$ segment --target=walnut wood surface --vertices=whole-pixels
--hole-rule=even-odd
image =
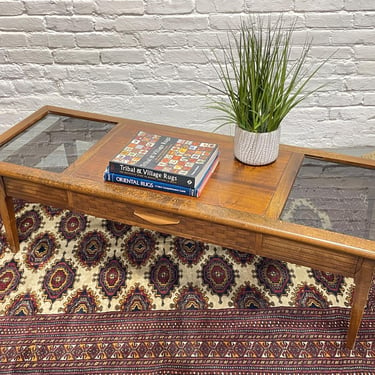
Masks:
[[[63,172],[58,174],[37,169],[0,162],[0,174],[2,178],[0,201],[0,209],[10,245],[15,251],[19,247],[13,212],[10,206],[11,196],[69,209],[177,235],[205,241],[251,253],[291,262],[353,277],[357,283],[353,312],[347,341],[349,346],[353,346],[360,323],[375,263],[375,242],[342,234],[280,221],[278,218],[284,206],[304,155],[311,155],[334,161],[345,161],[353,165],[375,167],[375,161],[282,145],[279,157],[275,163],[261,167],[246,166],[233,158],[233,141],[231,137],[210,133],[64,109],[55,107],[45,107],[0,136],[0,144],[5,143],[48,112],[102,121],[114,122],[118,125]],[[103,181],[103,173],[108,163],[140,129],[160,134],[220,144],[220,163],[199,198],[155,191]]]

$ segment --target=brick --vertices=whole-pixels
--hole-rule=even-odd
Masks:
[[[101,76],[99,76],[99,80],[103,80],[107,79],[111,81],[124,81],[132,79],[134,79],[133,74],[135,71],[142,70],[137,64],[136,68],[135,70],[133,66],[130,67],[129,65],[123,66],[112,66],[110,70],[108,67],[104,65],[103,68],[104,66],[105,72],[104,70],[105,75]]]
[[[63,82],[62,85],[59,90],[62,94],[67,95],[71,95],[84,97],[85,96],[90,92],[92,92],[92,88],[90,83],[86,81],[86,82],[81,81],[79,82],[73,82],[69,81],[71,82]]]
[[[63,81],[67,79],[71,79],[69,72],[69,68],[63,65],[52,64],[47,71],[43,66],[35,66],[37,65],[28,66],[27,69],[24,69],[25,73],[25,77],[35,80],[36,79],[47,79],[56,82]],[[73,68],[77,68],[76,66]]]
[[[116,31],[121,32],[144,31],[149,31],[156,30],[160,29],[161,22],[158,18],[151,16],[153,17],[146,16],[136,17],[128,16],[130,17],[123,16],[119,16],[115,21],[115,27]]]
[[[331,108],[330,111],[330,118],[335,120],[337,119],[346,121],[349,120],[353,120],[358,119],[359,121],[366,120],[367,120],[374,116],[374,109],[370,107],[356,106],[351,106],[349,107]]]
[[[351,77],[347,78],[346,83],[347,90],[352,91],[375,91],[375,77],[365,77],[359,76],[357,77]]]
[[[331,64],[334,68],[334,73],[341,75],[345,75],[346,76],[354,74],[358,73],[357,72],[358,68],[356,63],[352,61],[340,61],[335,64]]]
[[[16,93],[13,85],[9,83],[5,82],[0,82],[0,97],[7,97],[14,96]]]
[[[356,12],[354,15],[354,19],[353,24],[355,27],[359,27],[364,28],[364,27],[369,28],[373,28],[373,27],[375,23],[375,13],[371,12],[372,13],[362,13]]]
[[[318,74],[314,77],[314,81],[315,80],[321,79],[327,77],[327,79],[331,79],[334,74],[338,74],[337,69],[338,65],[337,63],[333,63],[327,62],[320,68]],[[317,59],[313,59],[311,62],[311,65],[309,65],[309,72],[313,71],[313,69],[318,67],[320,60],[317,61]],[[302,105],[304,104],[306,103],[302,103]]]
[[[82,15],[89,15],[94,13],[96,9],[96,7],[95,3],[91,0],[74,0],[73,3],[73,14]]]
[[[306,124],[311,122],[312,121],[323,121],[329,118],[328,116],[330,111],[326,108],[317,107],[313,108],[303,108],[300,106],[292,110],[288,115],[288,121],[292,123],[298,119],[298,121],[302,121]]]
[[[196,8],[197,12],[202,13],[233,13],[242,12],[245,6],[244,4],[244,0],[234,0],[230,1],[226,0],[196,0]]]
[[[354,46],[354,52],[357,59],[375,60],[375,46],[373,45],[368,45],[370,46],[364,45],[358,45]]]
[[[354,11],[365,10],[374,11],[375,9],[375,5],[373,1],[371,0],[344,0],[344,8],[347,10]]]
[[[16,0],[16,1],[9,0],[5,1],[3,0],[4,1],[0,1],[0,15],[3,16],[13,16],[20,15],[23,13],[24,9],[24,4],[20,1]]]
[[[208,90],[207,86],[199,82],[188,80],[184,81],[156,80],[137,80],[134,84],[138,94],[147,95],[169,95],[173,94],[184,95],[195,95],[200,94],[204,95],[207,94]]]
[[[27,43],[26,34],[16,33],[0,33],[0,45],[3,45],[9,47],[23,47],[27,46]]]
[[[359,61],[358,64],[358,74],[361,75],[366,75],[373,76],[375,71],[375,61]]]
[[[330,92],[340,92],[344,91],[344,79],[338,79],[337,75],[327,75],[320,72],[313,78],[309,84],[308,88],[314,89],[319,88],[318,92],[312,96],[317,96],[323,93]],[[308,104],[304,101],[298,106],[305,106]],[[308,105],[309,107],[313,107],[312,105]]]
[[[152,80],[155,76],[159,79],[167,79],[169,80],[174,79],[181,80],[188,79],[192,79],[194,75],[193,74],[189,76],[184,78],[177,73],[177,69],[175,65],[166,63],[164,64],[158,64],[148,76],[144,75],[145,76],[141,78],[144,79]]]
[[[311,41],[314,47],[317,48],[314,46],[325,46],[324,48],[331,48],[326,46],[330,46],[331,42],[332,31],[330,30],[315,29],[307,32],[304,30],[296,30],[293,35],[293,45],[302,45],[304,44],[306,40]]]
[[[140,37],[139,35],[141,45],[147,48],[166,47],[180,47],[188,45],[188,36],[184,33],[175,32],[173,33],[163,33],[147,32],[143,32],[145,33],[140,33]]]
[[[58,34],[40,33],[31,33],[28,38],[29,45],[33,47],[37,46],[42,47],[46,47],[47,46],[51,48],[72,48],[76,46],[74,35],[72,34],[56,33]]]
[[[317,95],[316,104],[321,107],[344,107],[356,105],[361,105],[363,96],[362,94],[357,94],[349,92],[350,93],[344,92],[334,94],[328,93]]]
[[[12,64],[9,64],[2,66],[0,70],[0,79],[3,80],[13,80],[23,78],[25,77],[25,74],[23,70],[19,65]]]
[[[27,41],[30,47],[47,47],[48,45],[48,33],[41,33],[37,32],[39,33],[34,33],[28,34]]]
[[[18,94],[27,94],[31,93],[36,94],[47,94],[56,91],[56,86],[50,81],[20,80],[18,80],[13,82],[15,89]]]
[[[374,106],[375,108],[375,93],[367,93],[365,92],[363,96],[363,105],[368,106]]]
[[[192,65],[184,66],[186,65],[181,65],[177,67],[177,76],[181,79],[190,79],[194,78],[200,81],[208,82],[210,80],[217,80],[217,75],[211,64],[205,64],[207,65],[202,65],[198,66]]]
[[[108,64],[127,63],[141,63],[145,62],[145,56],[144,51],[138,50],[128,50],[122,49],[118,50],[113,49],[101,52],[101,59],[102,63]]]
[[[0,31],[6,31],[31,32],[40,31],[44,30],[43,18],[35,17],[19,16],[21,17],[0,17]]]
[[[163,54],[163,60],[172,63],[178,63],[176,64],[185,63],[194,63],[203,64],[208,62],[207,56],[204,51],[199,50],[195,49],[187,49],[185,50],[175,49],[173,50],[166,50]]]
[[[169,1],[161,0],[147,0],[146,13],[151,14],[187,14],[193,12],[194,6],[193,0],[167,0]]]
[[[147,95],[165,95],[170,93],[171,88],[169,83],[165,81],[162,81],[152,80],[150,81],[137,81],[134,83],[135,89],[136,89],[138,94]]]
[[[117,0],[113,1],[98,1],[98,10],[101,14],[110,15],[144,15],[144,2],[141,0]]]
[[[323,28],[330,29],[339,28],[343,29],[351,26],[353,21],[352,20],[352,14],[344,13],[306,13],[305,16],[306,22],[306,26],[312,28]]]
[[[208,18],[205,16],[180,16],[178,17],[169,17],[162,19],[161,23],[162,29],[173,30],[191,30],[195,31],[200,30],[204,30],[208,28]]]
[[[141,115],[136,115],[138,109],[136,110],[132,108],[129,104],[129,99],[124,95],[119,96],[119,95],[112,96],[110,95],[103,95],[98,98],[93,99],[91,98],[87,103],[87,108],[95,108],[95,112],[99,113],[108,114],[121,117],[130,118],[140,118]],[[132,98],[132,96],[129,97]]]
[[[55,65],[56,69],[57,70],[51,73],[63,79],[66,78],[67,81],[74,82],[86,82],[90,83],[92,81],[99,80],[103,80],[108,78],[108,67],[103,66],[99,65],[66,65],[68,66]],[[52,75],[51,78],[55,76]]]
[[[248,12],[285,12],[293,10],[294,6],[294,1],[290,0],[265,0],[261,1],[253,0],[246,0],[246,8]]]
[[[38,49],[13,49],[8,51],[9,61],[13,63],[28,64],[32,63],[41,64],[53,64],[53,59],[50,51],[46,50]]]
[[[94,27],[94,23],[92,17],[82,17],[84,16],[76,17],[63,17],[47,16],[46,19],[47,28],[54,31],[63,32],[85,32],[92,31]]]
[[[112,66],[109,71],[107,67],[107,74],[106,78],[113,81],[134,80],[143,79],[155,79],[154,71],[151,67],[144,65],[136,65],[132,64],[132,65],[121,66],[121,67]]]
[[[115,20],[113,19],[109,19],[97,18],[96,20],[95,18],[95,23],[94,27],[95,31],[114,31],[115,29]]]
[[[55,63],[62,64],[100,64],[99,53],[98,51],[71,50],[57,50],[53,52],[53,55]]]
[[[295,0],[295,11],[316,11],[323,12],[336,11],[343,10],[344,6],[344,0],[313,0],[315,1],[307,0]]]
[[[136,47],[140,46],[140,44],[138,40],[139,38],[139,33],[138,35],[132,34],[125,34],[125,33],[121,35],[120,34],[122,46],[125,48]]]
[[[309,54],[309,56],[315,57],[319,59],[325,59],[329,58],[329,60],[335,63],[335,60],[342,59],[345,61],[354,57],[354,53],[352,48],[348,47],[340,46],[340,49],[336,46],[320,46],[322,45],[316,46],[315,43],[314,43]]]
[[[53,48],[71,48],[75,46],[76,45],[74,36],[73,34],[63,33],[59,33],[57,34],[49,34],[48,37],[48,47]]]
[[[80,34],[76,36],[76,42],[78,47],[101,48],[119,47],[121,44],[121,39],[120,35],[112,33],[111,34],[107,33],[106,34],[98,33],[86,33],[84,34]]]
[[[210,47],[215,47],[217,48],[226,47],[229,45],[228,36],[226,32],[211,32],[206,30],[199,33],[191,33],[187,34],[188,45],[192,47],[197,47],[195,48],[201,47],[205,48]]]
[[[150,121],[178,126],[184,122],[191,124],[191,120],[193,111],[193,107],[186,108],[182,111],[178,111],[176,107],[175,96],[147,96],[137,95],[129,98],[129,103],[127,109],[127,117],[131,118],[135,116],[139,119],[145,121]],[[134,111],[132,116],[131,110]]]
[[[179,82],[171,81],[171,91],[169,91],[173,94],[180,95],[190,95],[194,96],[203,95],[207,95],[208,93],[208,86],[203,83],[204,82],[193,81],[191,79],[183,81],[181,80],[177,81]]]
[[[92,85],[93,89],[97,94],[108,95],[131,95],[133,92],[132,85],[128,83],[124,82],[111,82],[105,81],[107,82],[94,82]]]
[[[355,30],[351,30],[347,29],[347,30],[337,30],[332,31],[332,45],[348,45],[365,44],[363,45],[370,44],[375,44],[375,33],[371,30],[363,29]]]
[[[60,1],[38,0],[29,0],[25,2],[25,6],[27,14],[32,15],[48,15],[52,14],[61,15],[66,15],[71,13],[70,7],[72,2],[68,1]]]
[[[8,66],[13,66],[18,67],[21,71],[23,76],[19,77],[15,77],[15,79],[21,78],[24,79],[31,79],[35,80],[42,79],[47,79],[47,74],[45,72],[49,70],[42,64],[38,65],[34,64],[23,65],[19,64],[11,64]],[[48,68],[52,68],[52,65],[49,65]]]
[[[225,30],[238,29],[243,19],[244,18],[239,15],[216,15],[214,14],[209,16],[209,22],[210,28],[214,29]]]

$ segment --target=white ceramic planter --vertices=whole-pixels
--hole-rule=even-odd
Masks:
[[[237,126],[235,127],[234,146],[234,154],[237,159],[245,164],[258,166],[270,164],[276,160],[279,152],[280,134],[280,127],[274,131],[266,133],[255,133],[244,130]]]

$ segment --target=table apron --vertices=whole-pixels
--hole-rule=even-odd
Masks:
[[[91,215],[169,234],[206,242],[224,247],[305,266],[327,272],[353,277],[358,269],[361,257],[321,247],[304,244],[300,242],[229,226],[200,219],[182,216],[127,203],[67,190],[55,187],[47,186],[28,181],[20,181],[16,179],[4,177],[6,195],[18,198],[66,209]]]

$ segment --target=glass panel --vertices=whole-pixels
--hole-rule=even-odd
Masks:
[[[306,157],[300,169],[280,218],[285,221],[328,230],[368,239],[375,240],[375,169],[360,167],[342,163],[337,163]]]
[[[103,122],[49,113],[40,120],[28,128],[8,142],[0,147],[0,161],[56,172],[61,172],[71,164],[114,127],[116,123]]]

